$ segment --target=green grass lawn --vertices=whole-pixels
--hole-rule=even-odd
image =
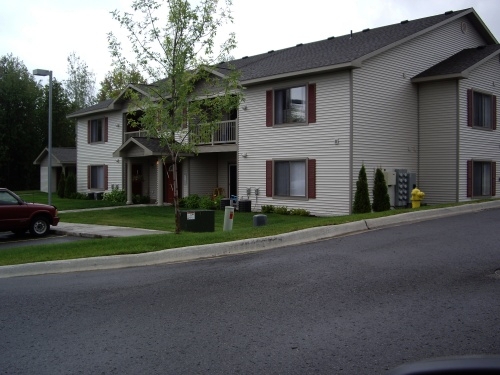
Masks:
[[[59,211],[74,209],[97,208],[115,206],[122,206],[125,204],[114,203],[106,201],[100,200],[74,199],[60,198],[55,192],[51,196],[52,201],[52,205],[56,206]],[[38,191],[16,191],[15,193],[27,202],[32,202],[39,203],[48,204],[48,194]]]
[[[384,212],[330,217],[307,217],[272,214],[267,214],[267,226],[253,227],[253,212],[235,212],[232,232],[223,232],[224,211],[215,211],[215,232],[201,233],[183,232],[179,234],[151,235],[124,238],[102,239],[90,239],[65,244],[32,246],[22,247],[0,251],[0,265],[7,265],[56,260],[72,259],[90,257],[142,253],[188,246],[217,243],[275,235],[315,227],[329,225],[335,225],[367,219],[398,214],[411,211],[411,209],[399,209]],[[175,232],[174,211],[172,207],[142,206],[128,206],[109,210],[83,211],[71,213],[60,213],[61,222],[83,223],[132,227],[161,230]],[[97,202],[105,203],[105,201],[68,200],[57,198],[67,210],[72,209],[84,202],[88,204],[85,208],[93,208]],[[424,206],[420,210],[452,206],[457,204],[446,204],[448,205]],[[43,194],[39,193],[34,196],[44,198]]]

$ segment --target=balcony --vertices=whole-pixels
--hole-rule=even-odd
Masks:
[[[203,141],[198,144],[200,145],[205,145],[228,144],[236,144],[237,126],[237,120],[230,120],[228,121],[223,121],[217,124],[216,130],[212,134],[205,137]],[[201,136],[199,129],[194,129],[193,132],[195,136]]]
[[[146,137],[148,136],[148,132],[145,130],[138,130],[140,131],[126,132],[124,134],[124,141],[126,141],[130,138],[135,137]]]
[[[236,144],[237,128],[237,120],[230,120],[228,121],[223,121],[217,124],[215,131],[211,134],[202,137],[199,128],[193,130],[193,136],[198,139],[203,137],[203,141],[198,143],[198,145],[209,145],[232,144]],[[148,132],[145,130],[138,130],[140,131],[126,132],[124,134],[124,141],[126,141],[130,138],[135,137],[148,137]]]

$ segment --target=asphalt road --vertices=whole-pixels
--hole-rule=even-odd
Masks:
[[[299,246],[295,246],[258,253],[197,262],[107,271],[0,279],[0,373],[14,374],[381,374],[402,363],[439,356],[477,354],[500,354],[500,276],[494,274],[500,267],[500,209],[390,228]]]

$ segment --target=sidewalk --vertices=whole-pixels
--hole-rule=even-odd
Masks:
[[[124,237],[145,235],[154,234],[167,234],[172,232],[136,228],[113,226],[67,223],[61,222],[56,226],[51,228],[55,233],[81,237],[94,238],[105,238]]]
[[[345,224],[313,228],[279,235],[222,243],[163,250],[149,253],[100,257],[44,262],[0,267],[0,278],[72,272],[112,269],[153,265],[203,259],[261,251],[281,247],[306,243],[392,226],[462,214],[477,212],[488,209],[500,208],[500,200],[464,205],[453,207],[412,212],[380,218],[364,220]],[[150,230],[118,227],[106,227],[94,225],[74,224],[65,224],[58,228],[63,233],[70,234],[70,230],[91,237],[102,237],[106,234],[110,237],[145,234],[162,233],[161,231],[148,231]]]

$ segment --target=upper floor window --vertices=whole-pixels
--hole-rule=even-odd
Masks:
[[[302,123],[306,122],[306,86],[301,86],[292,88],[277,90],[274,93],[274,124]]]
[[[266,93],[266,126],[286,124],[303,124],[316,122],[316,84],[309,84],[274,90],[268,90]]]
[[[106,116],[105,118],[95,119],[88,121],[88,143],[100,143],[108,141],[108,120]]]
[[[497,121],[496,100],[496,96],[472,90],[468,90],[468,126],[495,130]]]

